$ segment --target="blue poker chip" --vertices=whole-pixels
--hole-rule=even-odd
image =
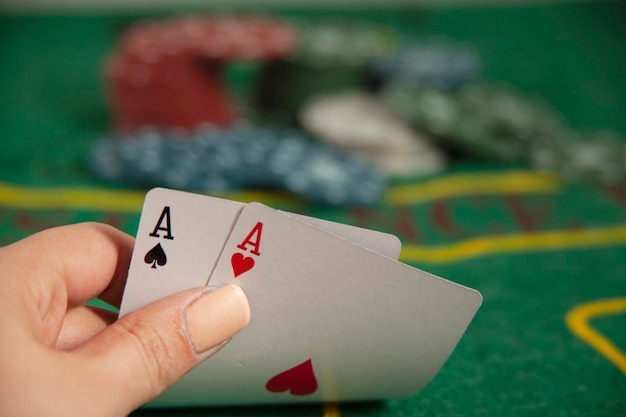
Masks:
[[[316,202],[342,206],[369,205],[379,200],[386,187],[386,179],[370,165],[351,155],[312,140],[299,131],[276,131],[243,124],[231,129],[222,129],[211,126],[202,126],[190,134],[179,132],[164,132],[149,128],[143,129],[130,136],[106,138],[96,143],[92,149],[91,164],[95,172],[105,179],[132,186],[146,188],[160,186],[183,190],[216,193],[245,188],[284,189],[305,197]]]
[[[373,72],[384,81],[398,81],[406,83],[418,84],[433,88],[448,90],[458,88],[476,79],[480,76],[482,64],[479,56],[474,50],[448,42],[432,42],[398,50],[394,54],[376,61],[373,65]]]
[[[238,188],[271,188],[277,185],[268,175],[267,158],[277,145],[278,139],[273,131],[266,130],[244,125],[231,130],[223,130],[217,134],[221,136],[215,143],[212,151],[204,154],[206,166],[204,170],[216,169],[219,174],[225,177]]]
[[[386,182],[383,176],[366,163],[346,153],[309,141],[298,140],[298,137],[287,136],[280,143],[268,161],[270,176],[284,188],[298,194],[305,195],[312,200],[334,205],[349,206],[374,204],[379,198],[386,188]]]

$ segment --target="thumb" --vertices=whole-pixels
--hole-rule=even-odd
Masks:
[[[250,311],[247,299],[241,288],[234,284],[215,289],[199,288],[179,293],[158,301],[124,316],[81,347],[80,354],[91,375],[97,374],[99,378],[99,396],[110,409],[112,405],[121,412],[127,413],[156,397],[199,363],[216,353],[229,339],[247,325],[250,317]]]

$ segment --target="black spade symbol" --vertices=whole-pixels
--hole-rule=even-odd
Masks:
[[[156,244],[149,252],[147,252],[144,258],[144,262],[147,264],[152,264],[151,267],[155,269],[158,267],[155,265],[164,266],[167,262],[167,257],[160,243]]]

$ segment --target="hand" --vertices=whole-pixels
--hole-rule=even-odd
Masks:
[[[215,353],[235,334],[247,324],[250,314],[246,296],[237,285],[229,285],[213,291],[206,287],[193,289],[170,296],[129,314],[116,321],[116,314],[106,310],[85,306],[85,302],[97,296],[108,303],[119,307],[133,245],[133,238],[109,226],[92,223],[50,229],[0,249],[0,415],[15,416],[123,416],[157,396],[195,366]]]

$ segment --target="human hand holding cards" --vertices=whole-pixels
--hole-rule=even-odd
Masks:
[[[146,195],[120,314],[125,314],[172,293],[199,286],[220,286],[236,283],[243,289],[250,303],[251,317],[249,325],[212,358],[192,371],[155,401],[156,405],[217,405],[368,400],[407,397],[422,389],[439,370],[462,336],[482,301],[481,293],[398,262],[400,243],[396,236],[275,210],[258,203],[245,204],[196,194],[157,188]]]

